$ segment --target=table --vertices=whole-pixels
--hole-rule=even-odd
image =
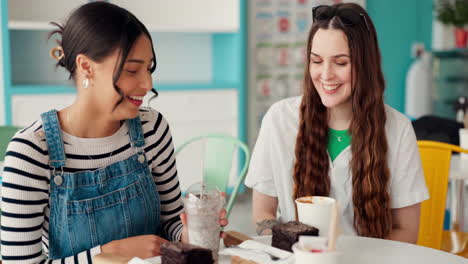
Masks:
[[[466,232],[465,221],[465,214],[464,210],[465,206],[465,180],[468,180],[468,160],[462,159],[460,155],[452,155],[450,169],[449,179],[451,183],[450,199],[451,223],[451,229],[458,231]]]
[[[337,242],[337,250],[343,252],[343,256],[340,263],[347,264],[413,264],[417,263],[430,264],[468,264],[468,259],[463,258],[449,253],[420,246],[394,241],[354,236],[340,236]],[[271,236],[263,236],[261,237],[254,237],[257,241],[271,245]],[[229,258],[223,257],[218,264],[226,264],[230,263]],[[154,258],[148,263],[159,263],[158,259]],[[95,261],[96,264],[112,263],[108,262]]]
[[[348,237],[344,236],[338,239],[337,248],[343,252],[343,258],[342,263],[353,264],[396,264],[412,264],[416,263],[433,264],[439,263],[446,264],[457,264],[468,263],[467,259],[438,250],[406,243],[394,241],[361,237]]]
[[[463,258],[455,255],[438,250],[406,243],[388,240],[370,238],[354,236],[340,236],[337,242],[337,250],[342,251],[343,257],[340,263],[347,264],[413,264],[417,263],[428,264],[468,264],[468,259]],[[270,236],[255,239],[263,242],[268,243],[272,240]]]

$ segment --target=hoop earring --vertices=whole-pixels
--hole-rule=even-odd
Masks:
[[[89,84],[89,79],[87,78],[83,80],[83,88],[86,89],[88,88]]]

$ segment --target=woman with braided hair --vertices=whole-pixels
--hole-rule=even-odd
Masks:
[[[384,92],[385,84],[381,66],[381,58],[375,28],[366,11],[357,4],[347,3],[330,6],[318,6],[313,9],[313,23],[308,37],[307,54],[302,96],[283,100],[274,104],[265,115],[252,158],[246,185],[253,188],[253,215],[258,234],[267,234],[274,223],[295,220],[296,211],[293,199],[308,195],[334,197],[340,205],[341,230],[346,234],[389,239],[417,243],[419,223],[420,203],[429,197],[425,183],[414,132],[408,119],[392,108],[384,104]]]

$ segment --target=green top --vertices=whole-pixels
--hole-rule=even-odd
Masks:
[[[348,133],[348,130],[336,130],[329,128],[328,146],[327,146],[330,157],[333,162],[337,156],[346,148],[351,144],[351,137]]]

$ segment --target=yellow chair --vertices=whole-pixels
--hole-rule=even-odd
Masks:
[[[418,143],[424,173],[426,182],[430,195],[430,199],[422,202],[421,207],[420,223],[419,230],[418,245],[429,247],[436,249],[442,249],[449,252],[453,251],[446,246],[451,241],[442,241],[455,236],[446,234],[448,232],[443,230],[443,225],[447,191],[451,158],[452,152],[459,152],[468,153],[468,149],[463,149],[458,146],[449,144],[432,141],[428,141],[420,140]],[[457,253],[463,254],[463,252],[451,252]]]

